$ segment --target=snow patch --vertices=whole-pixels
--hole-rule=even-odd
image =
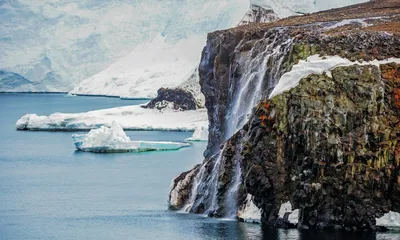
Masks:
[[[390,211],[390,212],[385,214],[383,217],[379,218],[376,219],[376,224],[377,226],[381,226],[389,228],[400,228],[400,213]]]
[[[246,200],[245,201],[245,205],[244,205],[239,209],[237,214],[238,218],[246,222],[261,223],[261,210],[254,204],[253,199],[254,198],[251,194],[247,194]]]
[[[382,64],[392,63],[390,62],[400,63],[400,58],[390,58],[386,60],[376,60],[365,62],[353,62],[347,59],[343,58],[339,56],[333,56],[321,57],[318,55],[314,55],[309,57],[305,60],[300,60],[298,64],[294,65],[291,71],[284,74],[279,81],[270,95],[269,98],[272,98],[276,96],[297,86],[302,78],[306,77],[311,74],[321,74],[324,72],[326,72],[328,76],[331,76],[330,70],[340,66],[363,65],[373,65],[378,66]]]
[[[289,213],[288,221],[292,224],[298,224],[299,214],[299,209],[295,209],[290,215]]]
[[[278,214],[280,218],[284,218],[286,213],[289,213],[288,217],[288,221],[292,224],[296,224],[298,223],[299,213],[299,209],[292,210],[292,206],[290,202],[290,201],[287,202],[282,204],[279,210],[279,212]]]
[[[283,218],[286,213],[288,212],[292,212],[292,207],[290,202],[289,201],[287,202],[282,204],[281,206],[278,214],[280,218]]]
[[[54,131],[65,131],[88,130],[98,128],[104,125],[109,127],[115,120],[124,130],[149,130],[172,131],[194,131],[197,126],[207,124],[208,121],[206,108],[193,111],[184,111],[166,110],[162,112],[154,109],[147,109],[137,106],[127,106],[101,110],[91,111],[83,113],[55,113],[48,116],[39,116],[35,114],[28,114],[22,117],[17,121],[16,126],[17,130],[31,130]]]
[[[362,27],[367,27],[371,25],[372,25],[365,22],[367,19],[363,18],[359,19],[348,19],[337,22],[331,26],[325,27],[325,31],[326,30],[332,29],[347,25],[352,24],[358,23],[361,24]],[[368,19],[372,19],[374,18],[370,18]]]
[[[172,150],[176,150],[181,148],[191,146],[187,143],[171,142],[163,142],[141,141],[132,141],[126,134],[122,128],[117,122],[113,121],[110,127],[106,126],[101,126],[100,128],[91,130],[88,134],[76,134],[72,135],[73,140],[74,138],[74,143],[77,149],[82,151],[103,153],[110,152],[136,152],[151,151]]]

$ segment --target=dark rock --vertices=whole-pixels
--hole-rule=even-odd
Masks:
[[[196,110],[196,101],[191,92],[189,92],[179,88],[169,89],[171,88],[159,88],[157,97],[150,101],[144,108],[149,108],[161,110],[165,108],[169,108],[170,107],[175,110],[180,110],[184,111],[191,110]]]

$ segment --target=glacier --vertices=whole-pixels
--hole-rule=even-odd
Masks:
[[[191,145],[187,143],[175,142],[165,142],[161,141],[157,142],[153,141],[132,141],[126,134],[122,128],[117,122],[113,121],[110,126],[101,126],[100,128],[91,130],[88,134],[73,134],[72,137],[74,141],[74,145],[78,150],[86,152],[106,153],[127,152],[141,152],[154,151],[177,150],[184,147],[188,147]]]
[[[149,130],[172,131],[194,131],[197,126],[207,124],[208,119],[206,110],[202,109],[187,111],[179,111],[168,109],[161,111],[153,109],[145,109],[138,105],[99,110],[80,113],[56,113],[46,116],[39,116],[35,114],[27,114],[21,117],[16,123],[16,130],[48,131],[80,131],[98,128],[104,125],[109,127],[114,120],[126,130]]]
[[[75,0],[64,1],[60,0],[42,0],[38,1],[22,0],[0,1],[0,70],[17,74],[35,84],[15,84],[10,88],[5,80],[0,87],[0,91],[47,91],[58,92],[73,91],[70,93],[129,97],[134,98],[153,98],[159,87],[170,87],[180,85],[197,65],[208,32],[231,27],[239,23],[249,7],[249,1],[241,0],[198,0],[172,1],[142,0],[138,1],[118,0],[107,1]],[[310,12],[366,1],[360,0],[340,0],[333,2],[318,0],[280,0],[251,0],[250,4],[274,10],[280,18],[303,12]]]

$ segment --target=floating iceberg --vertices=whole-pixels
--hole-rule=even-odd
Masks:
[[[52,131],[78,131],[95,129],[104,125],[109,127],[113,121],[117,121],[121,125],[124,130],[148,130],[171,131],[194,131],[196,127],[207,123],[207,109],[201,109],[190,111],[177,111],[169,109],[161,112],[155,109],[145,109],[137,105],[135,106],[129,106],[78,113],[69,114],[63,113],[56,113],[46,116],[39,116],[35,114],[28,114],[22,117],[17,121],[16,126],[17,130]]]
[[[177,150],[181,148],[191,146],[187,143],[173,142],[162,142],[140,141],[132,141],[126,134],[120,125],[114,121],[110,127],[105,126],[101,126],[100,128],[91,130],[88,134],[75,134],[71,136],[74,140],[75,147],[79,150],[87,152],[107,153],[124,152],[139,152],[154,151],[173,150]]]
[[[186,139],[185,141],[193,142],[197,142],[208,141],[208,126],[204,125],[201,125],[196,127],[194,132],[192,136],[192,137]]]

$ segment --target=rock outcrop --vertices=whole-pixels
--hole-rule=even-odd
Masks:
[[[180,110],[184,111],[191,110],[196,110],[197,108],[196,102],[192,94],[192,93],[179,88],[170,89],[168,88],[159,88],[157,97],[151,100],[144,108],[149,108],[161,110],[165,108],[170,108],[176,110]]]
[[[265,23],[277,21],[279,18],[275,12],[271,9],[266,9],[261,6],[254,5],[250,5],[249,9],[239,24],[240,25],[245,25],[255,23]]]
[[[158,94],[156,98],[152,99],[144,108],[149,108],[161,110],[165,108],[171,108],[171,109],[184,111],[191,110],[195,110],[199,108],[204,108],[204,104],[205,100],[203,95],[200,90],[198,69],[196,68],[186,79],[182,84],[177,87],[173,88],[162,88],[158,90]]]
[[[293,227],[319,229],[376,230],[376,219],[391,211],[400,213],[400,146],[397,142],[400,137],[400,37],[397,33],[400,21],[397,15],[400,6],[385,10],[386,18],[381,18],[383,3],[370,3],[311,15],[299,17],[298,21],[304,25],[292,26],[293,18],[270,24],[258,24],[211,33],[204,49],[199,70],[201,89],[205,96],[209,119],[209,141],[203,164],[177,178],[171,192],[180,199],[177,205],[171,203],[172,207],[216,217],[233,217],[258,216],[254,206],[260,210],[261,223],[281,227]],[[291,71],[295,65],[313,55],[320,55],[322,59],[336,55],[355,63],[333,68],[326,72],[299,77],[297,86],[269,99],[270,94],[284,74]],[[357,19],[336,21],[344,13]],[[290,212],[282,213],[282,206],[288,203],[292,206]],[[378,62],[395,57],[398,63]],[[321,24],[316,16],[330,20]],[[375,18],[360,19],[364,14]]]

